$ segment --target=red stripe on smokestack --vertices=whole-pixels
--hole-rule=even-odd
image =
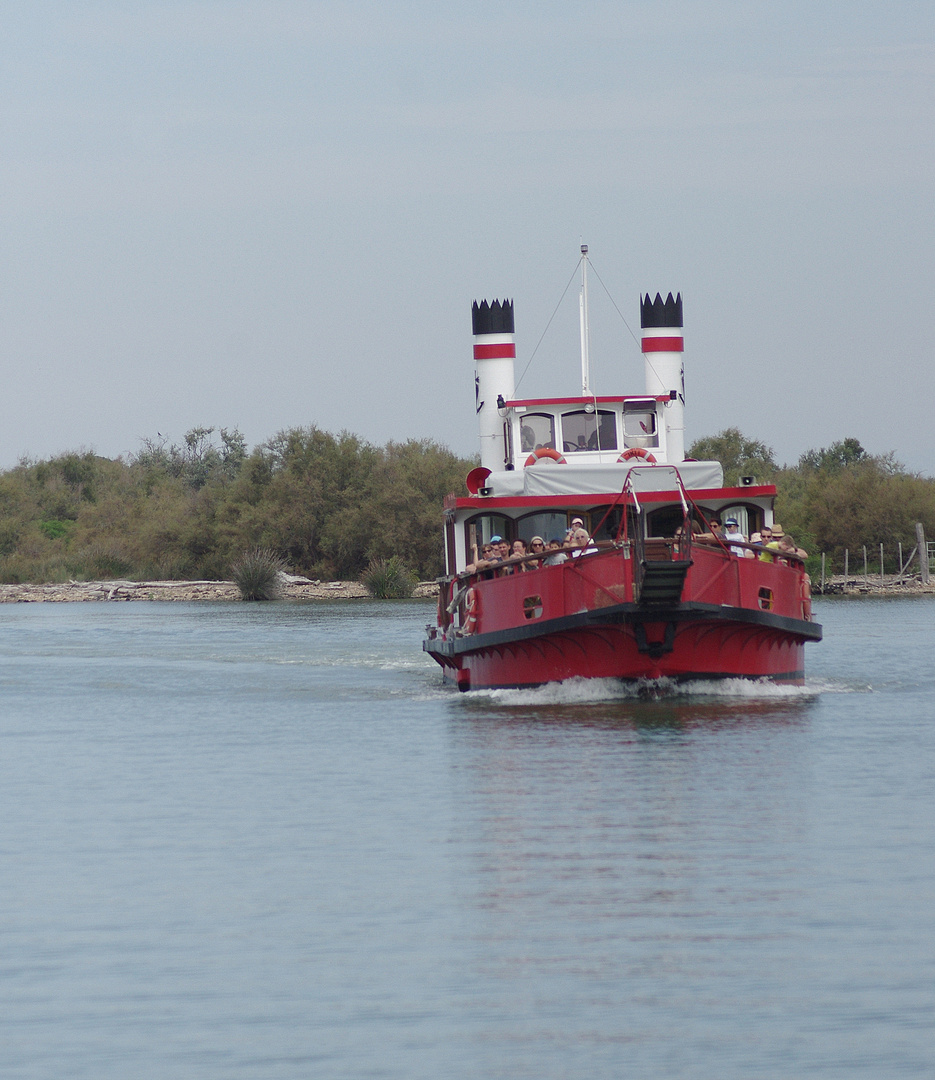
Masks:
[[[499,343],[497,344],[474,344],[474,359],[515,358],[515,343]]]
[[[681,337],[642,337],[642,353],[655,352],[680,352],[684,351],[684,339]]]

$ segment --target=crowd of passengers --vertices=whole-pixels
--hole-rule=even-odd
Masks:
[[[484,543],[479,554],[476,544],[473,550],[473,562],[466,567],[465,572],[495,571],[498,576],[535,570],[541,567],[558,565],[571,558],[598,551],[580,517],[575,517],[563,538],[554,538],[547,541],[539,536],[533,536],[528,542],[523,539],[517,539],[511,544],[499,535],[493,535],[488,543]],[[516,562],[506,562],[515,558]]]
[[[729,518],[722,524],[716,516],[709,521],[710,531],[704,532],[696,521],[692,522],[693,541],[727,544],[731,552],[742,558],[757,558],[761,561],[770,563],[776,561],[785,562],[787,557],[792,556],[798,561],[806,558],[807,554],[804,549],[797,547],[792,536],[784,531],[780,524],[764,525],[759,532],[752,533],[748,539],[739,529],[737,519]],[[676,531],[677,536],[682,532],[681,528]]]
[[[487,576],[505,576],[514,573],[532,571],[544,566],[553,566],[598,550],[581,517],[575,517],[563,539],[555,538],[545,541],[541,536],[533,536],[529,542],[518,538],[511,543],[497,534],[479,549],[473,546],[473,561],[465,567],[465,573],[487,572]],[[741,532],[736,519],[728,518],[722,525],[718,517],[708,521],[709,531],[704,531],[695,520],[691,526],[693,542],[722,543],[740,558],[756,558],[764,562],[786,562],[788,556],[794,556],[796,561],[806,558],[806,552],[796,546],[792,537],[777,523],[763,527],[748,538]],[[679,540],[683,531],[679,526],[674,537]]]

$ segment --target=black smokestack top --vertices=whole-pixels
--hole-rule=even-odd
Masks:
[[[475,301],[472,309],[473,335],[514,333],[514,321],[513,300],[507,300],[502,301],[496,300],[490,304],[485,299],[480,305]]]
[[[655,300],[651,300],[648,293],[641,299],[641,328],[681,328],[683,324],[682,301],[680,293],[674,299],[670,291],[667,298],[664,302],[660,294],[656,294]]]

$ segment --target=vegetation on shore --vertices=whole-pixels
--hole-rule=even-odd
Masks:
[[[356,580],[373,560],[401,559],[406,571],[424,580],[434,578],[441,570],[440,508],[447,492],[464,492],[464,478],[475,462],[461,459],[435,442],[414,440],[376,447],[346,432],[336,435],[311,427],[283,431],[249,453],[240,432],[197,427],[188,433],[180,446],[146,439],[140,452],[127,460],[102,458],[90,452],[69,453],[44,461],[25,461],[0,475],[0,581],[10,583],[108,579],[232,579],[234,565],[247,551],[269,550],[290,572],[324,580]]]
[[[810,553],[809,569],[817,569],[823,551],[835,565],[842,565],[846,548],[854,559],[865,545],[876,555],[883,543],[887,572],[895,572],[900,542],[907,557],[915,544],[915,523],[922,522],[927,537],[935,541],[935,480],[907,471],[891,454],[870,455],[856,438],[846,438],[826,448],[804,452],[795,465],[778,465],[770,448],[732,428],[693,443],[688,454],[700,460],[719,460],[724,468],[726,484],[737,483],[742,475],[753,475],[758,482],[777,485],[776,517],[799,545]]]
[[[0,582],[15,583],[112,579],[230,580],[245,552],[264,552],[290,572],[324,580],[364,580],[373,593],[405,595],[414,578],[430,580],[442,572],[441,507],[446,493],[465,493],[464,478],[474,463],[429,440],[374,446],[345,431],[335,435],[312,427],[285,430],[249,452],[240,432],[196,427],[177,445],[146,439],[137,455],[112,460],[87,452],[68,453],[45,461],[24,461],[0,475]],[[721,460],[728,484],[747,474],[778,486],[777,517],[816,561],[823,550],[833,558],[883,543],[891,560],[900,541],[908,554],[915,542],[914,523],[922,522],[927,535],[935,539],[935,480],[908,472],[890,455],[869,455],[854,437],[804,454],[795,465],[778,465],[770,448],[732,428],[694,443],[689,452],[695,458]]]
[[[277,554],[269,549],[257,548],[245,553],[232,564],[232,577],[240,592],[242,599],[246,601],[268,601],[280,598],[280,576],[285,570],[285,564]]]

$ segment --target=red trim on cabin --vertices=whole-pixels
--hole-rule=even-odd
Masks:
[[[595,493],[554,496],[487,496],[459,497],[456,501],[457,509],[472,509],[476,511],[489,507],[493,509],[514,507],[520,509],[540,506],[573,507],[604,505],[620,498],[620,491],[604,493]],[[688,489],[688,494],[694,502],[716,499],[743,502],[755,497],[774,496],[777,490],[774,484],[744,487],[707,489]],[[678,502],[680,497],[677,490],[652,492],[639,492],[639,502]]]
[[[641,395],[612,396],[584,397],[571,397],[540,399],[519,399],[505,401],[504,405],[509,408],[522,407],[537,407],[553,405],[571,405],[575,404],[584,405],[591,403],[605,404],[618,403],[629,401],[664,402],[670,400],[670,395],[654,395]]]
[[[474,359],[515,358],[515,343],[498,343],[494,344],[474,344]]]
[[[642,353],[655,352],[680,352],[684,351],[684,341],[683,337],[642,337]]]

